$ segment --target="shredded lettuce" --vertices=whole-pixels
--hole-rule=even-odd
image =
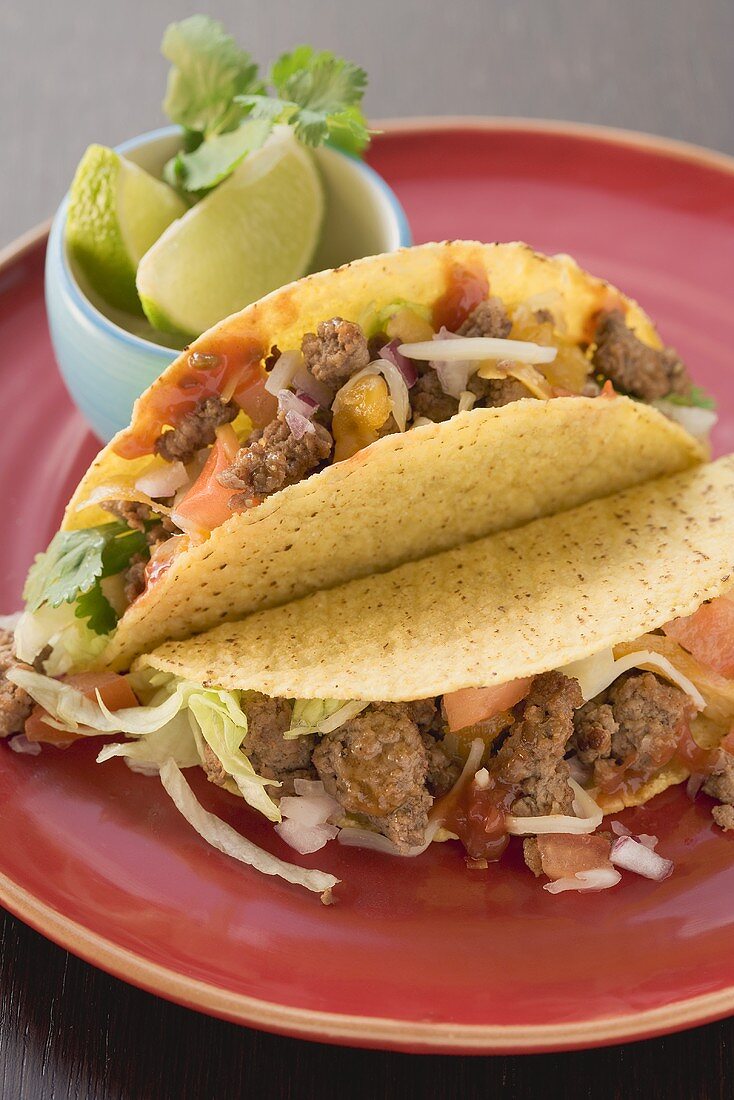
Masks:
[[[279,822],[281,818],[280,811],[264,789],[266,785],[279,785],[275,781],[266,779],[258,775],[241,747],[246,738],[248,726],[246,717],[233,694],[225,691],[201,690],[189,696],[188,708],[199,728],[204,739],[219,760],[226,772],[232,776],[240,792],[247,803],[270,820]]]
[[[75,668],[89,666],[101,654],[109,639],[92,631],[82,619],[76,617],[74,605],[63,604],[55,609],[46,605],[35,611],[26,610],[21,616],[15,628],[15,651],[18,659],[31,664],[49,646],[51,651],[43,658],[44,667],[48,674],[54,676],[64,675]]]
[[[314,869],[305,869],[285,862],[259,848],[223,821],[207,811],[198,802],[174,760],[168,759],[161,768],[160,775],[163,786],[184,818],[207,843],[225,854],[246,864],[267,875],[276,876],[321,895],[321,900],[325,903],[330,902],[330,891],[340,881],[330,874]]]
[[[287,739],[294,739],[300,736],[316,733],[325,734],[333,731],[365,709],[369,704],[363,701],[324,699],[315,699],[311,700],[294,700],[290,730],[283,735]]]
[[[123,757],[131,770],[150,775],[159,773],[160,768],[167,759],[173,759],[179,768],[186,768],[200,765],[200,754],[187,714],[182,710],[176,716],[158,729],[136,740],[105,745],[97,755],[97,762],[102,763],[114,757]]]

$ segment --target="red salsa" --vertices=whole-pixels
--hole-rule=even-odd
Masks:
[[[510,841],[505,819],[518,793],[511,787],[497,782],[490,778],[487,786],[480,786],[473,780],[464,784],[457,790],[451,792],[441,800],[440,807],[444,827],[458,836],[471,859],[479,860],[498,861]]]
[[[144,402],[136,407],[130,431],[115,445],[115,452],[124,458],[133,459],[151,453],[157,438],[166,426],[176,427],[186,414],[190,413],[201,399],[214,395],[232,395],[238,403],[242,394],[263,380],[265,376],[262,362],[264,351],[261,345],[252,339],[229,339],[226,343],[214,344],[209,352],[193,352],[188,355],[185,369],[170,382],[161,379],[151,388]]]
[[[443,326],[451,332],[456,332],[476,307],[489,296],[489,284],[485,271],[480,267],[470,268],[454,263],[449,269],[445,291],[436,301],[433,308],[433,326],[437,331]]]

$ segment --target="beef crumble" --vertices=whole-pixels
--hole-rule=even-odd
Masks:
[[[457,414],[459,404],[457,399],[445,393],[442,388],[437,373],[432,369],[428,369],[418,377],[414,385],[409,391],[410,403],[414,418],[423,417],[437,423],[446,421]]]
[[[573,729],[574,710],[582,703],[579,682],[553,670],[535,677],[522,707],[521,715],[510,728],[508,735],[489,765],[490,775],[497,781],[518,789],[510,812],[517,816],[531,816],[571,812],[573,796],[568,783],[569,767],[564,757]]]
[[[406,711],[405,704],[378,703],[369,706],[355,717],[322,738],[313,753],[313,762],[327,792],[337,799],[347,812],[362,815],[402,850],[423,841],[432,799],[426,788],[426,780],[429,768],[428,756],[418,727]]]
[[[283,414],[279,413],[277,418],[260,431],[255,432],[245,446],[239,450],[231,465],[219,475],[219,483],[225,487],[238,490],[230,500],[230,507],[235,511],[251,507],[263,498],[300,481],[330,456],[333,444],[332,436],[326,428],[317,423],[311,423],[312,431],[306,431],[300,439],[296,439]]]
[[[361,328],[358,324],[337,317],[318,324],[316,333],[306,333],[302,340],[302,352],[306,367],[318,381],[327,386],[335,393],[359,370],[368,365],[371,359],[368,342]]]
[[[515,378],[510,377],[498,379],[484,379],[476,374],[469,379],[467,387],[469,392],[473,393],[477,398],[475,407],[500,407],[529,397],[529,392],[525,386]]]
[[[11,669],[23,666],[14,655],[13,632],[0,628],[0,737],[5,737],[11,734],[22,732],[25,721],[33,709],[33,701],[26,691],[8,680],[5,674]]]
[[[248,729],[244,741],[243,749],[258,774],[283,784],[277,791],[278,796],[293,793],[293,783],[296,778],[315,778],[311,758],[315,742],[315,735],[305,735],[292,739],[286,739],[283,734],[289,730],[292,716],[292,705],[287,699],[273,698],[257,692],[249,692],[243,706],[248,718]]]
[[[734,830],[734,756],[727,752],[721,750],[711,773],[706,780],[703,786],[704,792],[719,801],[720,805],[713,807],[712,815],[716,823],[724,830]]]
[[[168,462],[180,461],[185,464],[192,460],[197,451],[214,443],[216,436],[216,428],[235,419],[239,411],[238,406],[232,401],[225,403],[217,393],[200,399],[192,411],[185,415],[177,427],[163,432],[155,442],[154,451]]]
[[[478,305],[469,315],[459,328],[457,334],[466,337],[476,337],[507,338],[512,328],[512,323],[506,312],[502,301],[497,297],[490,297]]]
[[[623,675],[606,690],[578,710],[574,720],[575,727],[573,745],[582,764],[593,764],[595,781],[602,785],[616,774],[618,767],[624,763],[631,763],[636,772],[646,775],[663,766],[673,756],[685,724],[692,715],[691,702],[685,693],[650,672],[631,672]]]
[[[665,397],[670,394],[685,395],[691,390],[691,382],[685,367],[673,350],[669,348],[661,350],[651,348],[642,342],[626,324],[624,316],[618,309],[601,316],[595,335],[596,348],[592,360],[594,369],[611,382],[618,389],[647,401],[651,401]]]

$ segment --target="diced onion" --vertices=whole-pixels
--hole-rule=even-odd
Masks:
[[[330,406],[332,399],[332,392],[328,387],[316,379],[302,362],[292,377],[292,383],[296,390],[307,395],[319,405],[326,408]]]
[[[621,874],[613,868],[599,868],[582,872],[578,872],[572,877],[560,879],[544,884],[543,889],[548,892],[554,894],[569,891],[599,891],[613,887],[621,880]]]
[[[588,792],[572,779],[567,780],[574,794],[573,807],[576,816],[556,814],[527,817],[508,815],[505,820],[508,834],[520,836],[559,833],[587,834],[594,832],[602,822],[603,812]]]
[[[301,351],[286,351],[281,354],[269,374],[264,386],[265,390],[276,397],[281,390],[286,389],[290,386],[297,371],[304,365]]]
[[[399,339],[394,339],[380,349],[380,357],[394,364],[401,374],[409,389],[417,382],[418,375],[417,371],[411,362],[398,350],[400,343]]]
[[[556,357],[558,349],[524,341],[487,337],[455,337],[443,338],[438,349],[437,340],[400,344],[397,350],[403,355],[415,360],[430,361],[440,358],[445,362],[468,360],[479,361],[490,359],[510,359],[516,362],[535,364],[551,363]]]
[[[613,683],[622,673],[633,668],[655,669],[689,696],[698,710],[703,710],[706,705],[704,698],[692,682],[675,668],[667,658],[650,650],[637,650],[615,661],[611,647],[586,658],[563,667],[559,670],[569,677],[577,679],[579,683],[584,702],[594,698]]]
[[[470,411],[473,408],[476,401],[476,395],[467,390],[465,390],[460,393],[458,412]]]
[[[285,415],[285,420],[295,440],[300,440],[305,434],[314,433],[315,429],[312,423],[307,417],[296,411],[290,410]]]
[[[30,742],[24,734],[18,734],[10,739],[8,743],[11,749],[15,752],[21,754],[25,754],[34,756],[40,754],[42,750],[40,742]]]
[[[279,411],[287,415],[288,412],[295,412],[308,419],[314,416],[318,406],[309,396],[306,400],[299,395],[289,390],[280,390],[277,396],[278,400],[278,407]]]
[[[174,496],[177,491],[189,482],[189,476],[183,463],[178,460],[139,476],[134,484],[136,489],[152,498],[164,498]]]
[[[678,423],[695,438],[704,442],[708,441],[710,434],[718,419],[715,411],[694,406],[683,406],[661,398],[651,403],[668,418]]]
[[[280,799],[279,808],[283,818],[287,818],[307,826],[326,824],[333,815],[341,813],[341,808],[338,802],[329,795],[324,792],[319,794],[299,794],[292,796],[285,796]]]
[[[662,857],[650,847],[631,836],[619,836],[614,842],[611,849],[610,860],[614,865],[633,872],[646,878],[656,881],[662,881],[671,875],[674,867],[673,862]]]
[[[339,831],[337,827],[328,824],[308,825],[294,819],[285,819],[274,826],[275,832],[291,847],[301,854],[310,854],[323,848],[328,842],[336,837]]]

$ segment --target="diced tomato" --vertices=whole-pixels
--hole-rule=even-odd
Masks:
[[[247,414],[255,428],[263,428],[277,416],[277,399],[265,389],[266,376],[261,374],[253,379],[251,375],[247,375],[233,393],[233,401]]]
[[[239,440],[230,423],[217,428],[217,437],[200,475],[173,511],[172,519],[184,532],[198,538],[204,537],[230,517],[233,513],[229,505],[232,489],[219,485],[218,477],[232,462],[239,448]]]
[[[65,677],[64,682],[78,689],[89,699],[95,699],[97,689],[105,705],[113,712],[121,709],[138,706],[138,700],[128,682],[123,676],[113,672],[86,672]],[[37,704],[25,722],[24,731],[28,741],[48,743],[61,748],[66,747],[83,736],[54,728],[44,720],[48,713],[44,708]]]
[[[450,731],[454,732],[487,720],[514,706],[526,696],[532,682],[532,677],[523,677],[494,687],[462,689],[442,696]]]
[[[611,848],[610,841],[601,835],[584,834],[550,833],[537,836],[538,849],[541,857],[543,873],[549,878],[554,880],[573,877],[576,873],[599,869],[608,869],[612,867],[609,858]]]
[[[734,598],[727,596],[721,596],[704,604],[692,615],[674,620],[663,627],[665,634],[672,638],[701,662],[727,678],[734,678]]]

